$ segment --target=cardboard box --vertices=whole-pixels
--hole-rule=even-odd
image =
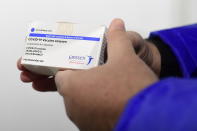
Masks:
[[[35,21],[29,25],[25,43],[24,56],[23,54],[21,63],[29,70],[36,73],[46,75],[55,75],[58,70],[63,69],[89,69],[97,66],[103,64],[104,58],[105,38],[105,34],[106,26],[99,26],[79,24],[71,23],[67,22],[47,23]]]

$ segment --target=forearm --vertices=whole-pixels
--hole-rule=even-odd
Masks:
[[[197,96],[197,80],[170,78],[158,82],[152,85],[145,89],[129,100],[129,101],[114,131],[129,131],[133,130],[148,131],[156,130],[158,131],[162,130],[171,131],[188,130],[186,131],[192,130],[196,130],[197,128],[196,124],[197,120],[196,114],[197,106],[196,102]]]

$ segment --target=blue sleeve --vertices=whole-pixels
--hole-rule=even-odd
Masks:
[[[177,59],[181,69],[183,76],[187,78],[193,77],[197,77],[197,24],[194,24],[192,25],[180,27],[164,30],[153,32],[150,34],[150,38],[158,37],[166,44],[171,48],[173,52]]]
[[[168,78],[152,85],[139,93],[129,101],[118,123],[114,130],[115,131],[197,131],[197,79],[186,79]]]

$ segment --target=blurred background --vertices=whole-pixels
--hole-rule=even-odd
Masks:
[[[126,24],[127,30],[133,30],[139,32],[145,37],[147,37],[150,31],[195,23],[197,22],[196,8],[197,2],[196,0],[30,0],[1,0],[0,3],[0,130],[3,131],[78,131],[78,129],[70,122],[66,116],[62,99],[57,93],[42,93],[34,91],[31,87],[31,84],[25,84],[20,81],[19,76],[20,72],[16,69],[16,61],[22,54],[27,24],[33,20],[50,21],[67,21],[79,23],[92,23],[100,25],[106,25],[108,26],[112,19],[118,17],[124,19]]]

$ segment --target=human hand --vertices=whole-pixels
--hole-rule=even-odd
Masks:
[[[65,71],[60,71],[55,75],[55,80],[57,87],[59,93],[63,96],[65,104],[67,114],[72,121],[78,126],[81,131],[107,131],[112,130],[116,123],[125,105],[130,98],[143,89],[148,86],[152,84],[158,80],[157,76],[151,70],[136,54],[131,43],[132,42],[128,36],[125,30],[124,24],[122,20],[116,19],[111,24],[107,36],[108,47],[107,48],[108,56],[108,60],[104,65],[93,68],[88,70],[74,71],[69,70]]]
[[[21,63],[21,57],[17,62],[17,66],[18,68],[21,72],[20,76],[21,80],[22,81],[26,83],[32,83],[32,86],[35,90],[44,92],[47,91],[55,91],[57,90],[56,87],[54,79],[54,77],[52,77],[36,74],[31,72],[26,69],[25,68]]]

